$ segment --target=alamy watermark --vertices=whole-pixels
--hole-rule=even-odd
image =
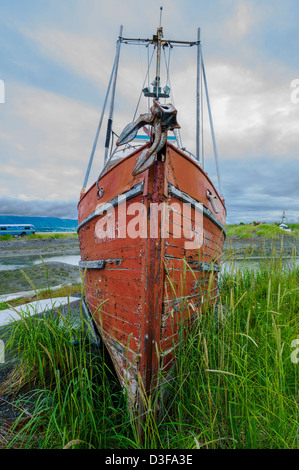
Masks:
[[[5,345],[3,341],[1,339],[0,342],[0,364],[4,364],[5,362]]]
[[[199,249],[203,244],[203,205],[199,203],[192,205],[189,203],[184,203],[180,204],[176,202],[170,204],[166,202],[156,203],[151,203],[148,210],[147,205],[140,202],[134,202],[126,204],[126,196],[119,196],[116,205],[108,203],[99,204],[95,212],[98,215],[103,215],[96,224],[95,229],[95,239],[97,244],[119,238],[129,238],[133,239],[140,238],[170,238],[184,238],[184,249]]]
[[[295,89],[291,92],[290,98],[292,103],[294,104],[298,104],[299,102],[299,79],[293,79],[291,83],[290,87]]]
[[[291,342],[291,348],[295,348],[291,355],[291,359],[292,363],[296,364],[299,363],[299,337]]]
[[[5,102],[5,86],[4,81],[0,79],[0,104],[4,104]]]

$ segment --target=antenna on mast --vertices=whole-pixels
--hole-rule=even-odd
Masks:
[[[152,44],[154,44],[157,49],[156,77],[152,83],[153,89],[151,90],[149,86],[143,89],[142,91],[145,97],[152,97],[158,100],[161,98],[169,98],[170,94],[170,88],[166,85],[162,92],[161,81],[160,71],[161,65],[161,54],[163,33],[163,29],[161,25],[162,23],[162,18],[163,8],[161,5],[160,10],[160,15],[159,26],[157,30],[157,34],[153,36]]]
[[[162,18],[163,8],[161,5],[160,10],[160,21],[159,26],[161,29],[162,22]]]

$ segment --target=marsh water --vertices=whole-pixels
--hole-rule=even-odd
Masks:
[[[3,271],[21,269],[36,265],[41,264],[43,259],[44,262],[60,262],[74,266],[78,266],[80,255],[76,254],[72,255],[67,255],[46,255],[41,259],[41,257],[37,255],[0,258],[0,271]],[[231,272],[232,269],[258,269],[261,264],[261,258],[255,257],[257,258],[249,258],[245,260],[238,258],[239,259],[225,261],[222,266],[222,272]],[[299,257],[291,258],[293,257],[285,257],[283,260],[283,265],[287,268],[291,269],[299,265]]]
[[[75,266],[79,266],[78,265],[80,259],[80,255],[57,255],[56,256],[50,255],[45,255],[41,258],[40,256],[36,255],[16,257],[10,257],[0,258],[0,271],[4,271],[20,269],[33,266],[35,265],[42,264],[42,259],[45,263],[48,262],[59,262]]]
[[[265,258],[253,257],[255,258],[240,259],[240,258],[232,260],[225,261],[222,265],[221,272],[229,272],[231,273],[237,270],[244,270],[246,269],[255,270],[266,264],[268,260]],[[283,268],[288,269],[293,269],[297,266],[299,266],[299,257],[294,257],[290,256],[282,258],[282,262]]]

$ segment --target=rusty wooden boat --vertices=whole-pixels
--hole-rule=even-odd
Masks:
[[[176,109],[167,101],[170,87],[160,88],[160,61],[162,48],[178,45],[195,46],[197,51],[197,99],[204,89],[206,94],[217,166],[218,159],[199,34],[196,41],[190,42],[164,40],[161,25],[152,39],[130,39],[122,37],[122,27],[117,43],[116,55],[105,101],[111,91],[111,100],[106,139],[104,166],[97,181],[86,191],[88,176],[105,110],[104,106],[78,207],[79,219],[78,231],[81,255],[80,267],[84,273],[85,292],[84,311],[100,335],[110,355],[121,383],[127,389],[130,402],[138,408],[140,401],[140,391],[151,393],[160,370],[169,371],[173,364],[174,354],[183,328],[192,322],[207,302],[214,302],[217,297],[217,278],[222,248],[225,238],[225,205],[221,190],[217,190],[205,171],[200,156],[200,109],[197,114],[196,156],[192,156],[181,147],[177,134],[179,128]],[[120,45],[129,43],[151,45],[157,53],[156,76],[152,87],[143,88],[143,95],[151,101],[151,109],[126,127],[116,142],[116,148],[108,155],[113,121],[113,106]],[[135,147],[137,134],[141,128],[147,142]],[[126,151],[119,151],[123,146]]]

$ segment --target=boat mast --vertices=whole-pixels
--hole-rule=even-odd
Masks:
[[[202,69],[205,88],[206,97],[208,110],[210,125],[211,132],[213,144],[214,154],[216,166],[217,175],[218,179],[218,184],[220,196],[223,197],[222,187],[220,173],[218,154],[215,135],[213,121],[210,103],[208,89],[206,76],[203,58],[203,56],[201,53],[201,65]]]
[[[159,26],[157,30],[157,55],[156,74],[155,83],[157,88],[156,90],[157,96],[156,94],[156,99],[159,100],[159,96],[160,82],[161,79],[160,74],[161,54],[161,50],[163,33],[163,29],[161,25],[161,23],[163,7],[160,7],[160,22]]]
[[[161,55],[162,47],[168,46],[172,48],[174,46],[197,46],[197,76],[196,99],[196,160],[203,166],[203,147],[201,152],[201,144],[203,145],[203,139],[201,139],[202,122],[203,118],[201,114],[202,98],[203,86],[205,90],[206,97],[215,158],[219,189],[220,194],[222,198],[222,189],[217,149],[207,83],[200,38],[200,28],[198,28],[197,41],[180,41],[169,39],[163,41],[163,29],[161,25],[163,7],[160,7],[160,21],[157,33],[152,39],[146,38],[128,38],[122,37],[123,27],[121,25],[117,46],[115,59],[105,100],[90,159],[81,193],[81,198],[84,195],[95,151],[110,89],[112,84],[112,92],[105,144],[104,165],[98,180],[103,173],[108,162],[108,154],[112,129],[114,106],[114,101],[121,43],[137,45],[141,44],[148,46],[151,44],[157,47],[157,53],[156,76],[152,83],[153,89],[149,85],[142,90],[145,97],[150,98],[155,98],[158,102],[160,98],[170,98],[170,88],[166,85],[162,91],[161,82]]]
[[[104,116],[109,95],[113,79],[114,77],[114,85],[113,83],[114,92],[115,94],[116,77],[119,59],[119,53],[122,31],[123,27],[121,24],[120,30],[120,34],[119,39],[117,45],[116,53],[110,78],[105,98],[104,103],[97,130],[90,158],[86,172],[80,196],[81,199],[84,196],[86,189],[93,161],[96,148]],[[112,110],[113,113],[113,107]]]
[[[200,32],[200,28],[198,28],[197,43],[197,80],[196,103],[196,160],[201,163],[203,168],[203,160],[201,159],[200,146],[200,133],[201,129],[200,116],[200,102],[201,80],[201,55]]]
[[[112,92],[108,122],[107,129],[105,146],[104,163],[105,164],[107,160],[109,148],[112,129],[113,118],[114,108],[114,104],[116,85],[118,70],[119,60],[121,41],[123,29],[123,25],[120,26],[119,39],[117,45],[116,60],[116,64],[115,68],[114,79],[112,88]]]

